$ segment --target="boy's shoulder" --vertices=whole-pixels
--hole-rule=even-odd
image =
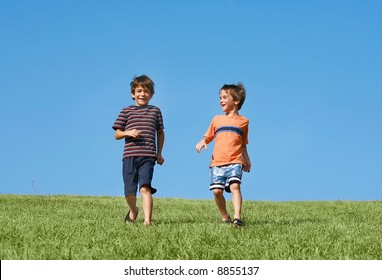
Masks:
[[[239,115],[232,117],[224,115],[216,115],[215,117],[214,115],[213,121],[223,121],[230,120],[235,121],[244,122],[248,123],[250,121],[247,118],[241,115]]]
[[[158,110],[160,111],[159,107],[158,107],[154,105],[138,106],[134,105],[131,105],[124,107],[122,110],[126,112],[145,110]]]
[[[239,114],[238,119],[239,119],[244,121],[248,123],[249,123],[249,119],[244,116],[240,115]]]

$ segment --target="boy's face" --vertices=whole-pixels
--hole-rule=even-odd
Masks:
[[[141,86],[139,86],[135,88],[134,92],[131,93],[132,98],[135,100],[136,106],[144,106],[148,105],[149,102],[152,97],[152,95],[149,90],[145,89]]]
[[[234,111],[236,106],[236,111],[238,107],[238,103],[239,105],[240,101],[235,101],[230,93],[224,90],[221,90],[220,93],[220,105],[222,109],[225,113],[228,113]]]

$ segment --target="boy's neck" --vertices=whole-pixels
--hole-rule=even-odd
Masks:
[[[226,116],[238,116],[239,114],[238,110],[236,107],[235,109],[231,110],[233,111],[225,112],[226,114]]]

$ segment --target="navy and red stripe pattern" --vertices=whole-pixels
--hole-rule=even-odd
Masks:
[[[138,138],[126,137],[125,142],[123,158],[134,156],[141,156],[156,157],[156,133],[158,129],[164,129],[162,115],[160,109],[157,107],[152,105],[142,106],[136,106],[132,105],[122,109],[115,122],[112,129],[116,130],[119,129],[123,131],[128,130],[136,129],[141,132]]]

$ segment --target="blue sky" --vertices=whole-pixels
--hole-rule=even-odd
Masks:
[[[214,115],[221,114],[218,91],[223,84],[242,82],[247,90],[247,98],[240,113],[250,120],[248,151],[252,161],[252,172],[244,174],[242,189],[244,200],[382,200],[382,194],[382,54],[381,17],[382,5],[381,1],[241,1],[237,0],[189,1],[73,1],[5,1],[0,3],[0,124],[1,130],[0,193],[49,195],[54,194],[123,196],[121,165],[123,142],[114,140],[112,126],[121,108],[131,104],[129,84],[134,75],[147,74],[156,82],[156,92],[150,103],[161,108],[165,123],[166,140],[163,155],[166,161],[164,166],[156,166],[153,185],[158,189],[157,197],[213,199],[209,189],[209,164],[213,146],[197,155],[195,145],[202,137]]]

